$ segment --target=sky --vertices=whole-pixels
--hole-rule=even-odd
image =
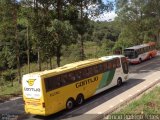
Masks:
[[[115,14],[115,10],[114,10],[110,12],[106,12],[98,17],[99,18],[94,19],[95,21],[99,20],[100,21],[110,21],[114,20],[114,18],[118,15]],[[116,0],[108,0],[109,1],[114,2]],[[104,0],[103,1],[105,4],[107,0]],[[21,0],[16,0],[19,1]]]
[[[103,21],[109,21],[114,20],[114,18],[118,15],[114,12],[116,11],[114,10],[110,12],[106,12],[98,17],[96,20]],[[116,0],[107,0],[113,2]],[[103,2],[106,2],[106,0],[103,0]]]
[[[106,12],[98,17],[98,18],[95,19],[95,21],[99,20],[100,21],[113,21],[114,19],[117,15],[116,13],[115,15],[115,11],[110,11],[112,12]]]

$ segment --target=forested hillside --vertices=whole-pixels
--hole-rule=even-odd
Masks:
[[[24,74],[35,71],[39,71],[47,69],[51,69],[65,64],[67,63],[105,55],[112,54],[116,49],[121,50],[127,47],[151,41],[159,41],[160,37],[160,4],[159,0],[129,0],[131,1],[123,0],[116,0],[114,4],[108,1],[104,3],[102,0],[23,0],[19,1],[13,0],[1,0],[0,5],[0,76],[0,84],[4,85],[6,81],[13,81],[13,80],[21,82],[21,76]],[[94,21],[90,19],[96,17],[101,14],[113,10],[114,7],[117,17],[112,21]]]

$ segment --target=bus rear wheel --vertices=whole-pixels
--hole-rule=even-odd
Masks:
[[[152,55],[151,56],[150,54],[149,59],[152,59]]]
[[[141,57],[139,60],[139,63],[143,62],[142,61]]]
[[[74,100],[71,98],[67,100],[66,105],[66,109],[69,110],[73,108],[74,106]]]
[[[122,79],[120,78],[118,78],[117,82],[117,86],[121,86],[122,84]]]
[[[81,94],[79,94],[76,99],[76,104],[79,105],[83,104],[84,100],[84,96]]]

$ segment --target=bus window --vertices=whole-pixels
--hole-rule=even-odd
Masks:
[[[119,68],[120,66],[120,60],[118,59],[116,59],[116,67]]]
[[[117,60],[115,58],[112,62],[113,66],[113,68],[117,68]]]
[[[125,61],[122,65],[123,71],[125,74],[128,74],[128,63],[126,62]]]
[[[127,58],[131,59],[135,58],[135,53],[134,49],[125,49],[124,52],[125,57],[129,57]],[[140,52],[141,54],[141,49]]]
[[[94,67],[93,65],[94,74],[98,74],[99,70],[98,72],[98,66],[96,64]]]
[[[138,52],[136,50],[135,52],[135,58],[139,57],[138,56]]]
[[[100,64],[99,63],[98,68],[99,73],[102,73],[103,71],[103,66],[104,65]]]
[[[113,69],[113,64],[110,60],[108,63],[108,67],[110,69],[108,70]]]
[[[106,71],[108,70],[108,63],[106,62],[104,63],[103,64],[103,70]]]
[[[59,76],[55,76],[53,77],[46,78],[44,79],[45,83],[46,91],[49,91],[57,88],[60,87],[60,83],[59,83],[60,81],[60,77]]]
[[[65,85],[69,82],[68,75],[66,74],[62,74],[61,77],[60,83],[61,85]]]
[[[82,69],[82,78],[88,78],[89,76],[89,74],[87,68],[83,68],[85,69]]]
[[[94,71],[93,67],[88,67],[88,72],[89,76],[93,76],[94,74],[93,69]]]
[[[121,59],[123,71],[125,74],[128,74],[128,65],[127,61],[125,57],[121,58]]]
[[[72,72],[68,73],[68,79],[70,83],[74,82],[76,79],[74,73],[75,72]]]
[[[75,73],[76,81],[80,80],[82,78],[82,74],[81,70],[77,70]]]

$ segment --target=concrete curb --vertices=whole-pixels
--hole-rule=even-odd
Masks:
[[[106,111],[102,114],[100,114],[93,119],[91,120],[100,120],[104,118],[108,115],[113,112],[119,107],[120,107],[129,102],[132,100],[133,100],[137,97],[142,94],[149,89],[153,87],[157,84],[160,83],[160,79],[158,79],[158,80],[146,87],[132,96],[131,96],[127,99],[120,103],[116,106],[112,107],[111,109]]]

